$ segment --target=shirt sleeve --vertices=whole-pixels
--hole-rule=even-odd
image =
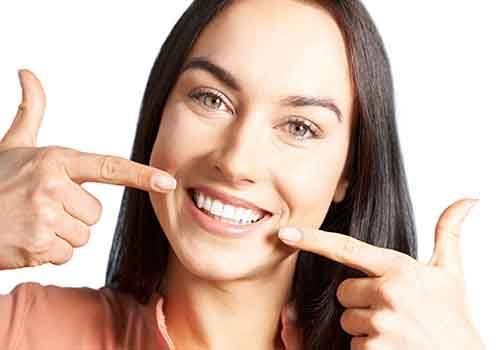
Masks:
[[[32,282],[20,283],[7,294],[0,294],[0,349],[4,349],[13,350],[18,349],[21,336],[28,312],[30,308],[33,299],[32,288]]]
[[[0,349],[17,350],[49,350],[115,349],[119,348],[115,342],[113,322],[113,315],[108,298],[98,290],[85,287],[64,287],[52,285],[42,285],[36,282],[28,282],[17,285],[8,295],[0,295]]]

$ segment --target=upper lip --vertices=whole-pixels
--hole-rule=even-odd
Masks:
[[[204,193],[212,198],[218,199],[225,203],[230,204],[234,206],[246,208],[265,214],[272,214],[269,211],[259,207],[251,202],[216,189],[212,187],[202,186],[196,186],[191,189]]]

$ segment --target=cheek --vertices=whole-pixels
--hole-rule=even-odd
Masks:
[[[196,152],[196,147],[200,143],[193,143],[192,140],[198,140],[197,129],[190,121],[190,119],[179,107],[167,105],[163,114],[161,123],[151,155],[150,165],[162,169],[175,176],[177,172]]]
[[[331,154],[332,147],[330,146],[327,152],[317,152],[314,157],[306,161],[301,161],[299,166],[293,167],[293,172],[287,172],[287,178],[283,181],[284,185],[284,199],[287,203],[290,211],[290,220],[303,225],[319,228],[325,217],[334,195],[336,187],[340,179],[344,159],[337,153]],[[326,154],[322,157],[317,157],[319,154]],[[331,166],[324,166],[328,164]]]

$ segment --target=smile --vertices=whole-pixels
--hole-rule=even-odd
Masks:
[[[185,190],[186,196],[184,201],[187,211],[191,217],[201,228],[208,232],[218,236],[233,238],[241,238],[253,234],[258,234],[264,230],[264,226],[272,216],[271,214],[267,213],[260,219],[253,223],[244,224],[240,223],[232,223],[219,218],[203,209],[198,208],[194,200],[194,190]]]

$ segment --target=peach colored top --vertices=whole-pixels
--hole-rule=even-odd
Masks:
[[[130,295],[107,288],[94,289],[86,287],[63,287],[52,285],[45,286],[35,282],[19,283],[8,295],[0,294],[0,350],[32,350],[39,349],[62,350],[86,350],[109,349],[117,350],[174,349],[165,327],[163,309],[163,295],[155,293],[147,305],[141,305]]]

